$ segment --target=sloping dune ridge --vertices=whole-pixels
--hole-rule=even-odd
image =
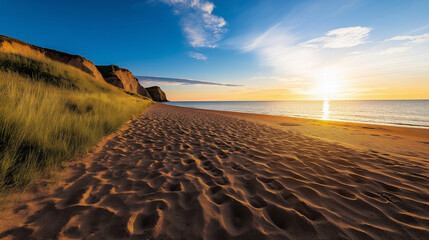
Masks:
[[[41,183],[37,185],[21,200],[15,202],[10,210],[2,210],[0,224],[0,238],[35,239],[70,238],[103,239],[350,239],[429,239],[429,166],[428,159],[408,159],[373,151],[358,150],[291,131],[278,129],[263,124],[226,116],[213,112],[155,104],[139,117],[133,120],[125,127],[103,142],[89,155],[71,163],[59,182],[50,188]]]

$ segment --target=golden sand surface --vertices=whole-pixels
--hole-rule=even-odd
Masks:
[[[243,239],[429,239],[429,130],[293,118],[195,109],[155,104],[124,127],[102,141],[88,155],[70,162],[66,170],[60,173],[58,183],[49,184],[50,179],[41,179],[28,193],[15,194],[0,213],[0,238],[15,239]]]

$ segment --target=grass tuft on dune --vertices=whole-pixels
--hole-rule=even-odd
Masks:
[[[102,136],[110,133],[119,128],[123,123],[144,110],[152,101],[143,97],[132,95],[98,80],[74,67],[40,56],[27,56],[12,54],[0,53],[0,189],[6,189],[12,187],[27,187],[37,175],[59,166],[62,162],[87,151],[100,140]]]

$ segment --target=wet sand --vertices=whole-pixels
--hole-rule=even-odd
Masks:
[[[59,173],[59,181],[52,184],[50,179],[42,179],[28,193],[13,195],[0,213],[0,238],[13,239],[224,239],[429,239],[429,130],[346,123],[193,109],[155,104],[139,117],[130,121],[125,127],[105,139],[89,154],[71,162],[65,171]]]

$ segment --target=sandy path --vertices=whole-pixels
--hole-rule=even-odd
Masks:
[[[124,238],[143,239],[429,239],[429,164],[427,159],[418,160],[395,156],[384,153],[359,150],[300,134],[296,132],[274,128],[266,125],[209,112],[156,104],[90,155],[73,163],[63,174],[63,180],[47,194],[46,187],[38,186],[23,200],[17,201],[12,208],[1,213],[0,238],[32,239],[73,238],[98,239],[120,239]]]

